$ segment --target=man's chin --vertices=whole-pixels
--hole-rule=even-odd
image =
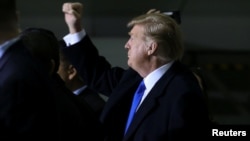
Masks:
[[[130,68],[131,66],[132,68],[131,63],[128,59],[127,64]]]

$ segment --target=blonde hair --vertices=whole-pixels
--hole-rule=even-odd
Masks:
[[[146,14],[136,17],[130,21],[127,25],[130,28],[136,25],[140,25],[144,27],[145,31],[144,33],[145,37],[150,39],[154,41],[158,44],[158,48],[157,53],[160,59],[167,60],[167,61],[172,60],[180,60],[182,57],[184,51],[181,34],[180,28],[176,21],[170,17],[164,14],[160,13],[148,13],[150,14]]]

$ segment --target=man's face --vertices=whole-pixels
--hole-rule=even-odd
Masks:
[[[125,47],[128,51],[128,58],[127,65],[136,70],[140,68],[145,62],[148,56],[147,53],[147,46],[144,33],[144,29],[143,26],[139,25],[135,25],[129,33],[130,37],[126,44],[125,43]]]

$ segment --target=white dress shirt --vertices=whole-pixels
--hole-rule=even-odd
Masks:
[[[144,92],[143,96],[140,102],[140,103],[137,108],[138,110],[138,108],[147,96],[151,90],[155,85],[158,81],[171,66],[172,65],[174,61],[172,61],[160,67],[152,72],[143,79],[146,89]]]
[[[138,108],[147,96],[148,94],[157,82],[169,68],[170,68],[174,61],[172,61],[160,67],[152,72],[147,76],[144,78],[144,82],[146,87],[146,89],[140,102],[140,103],[137,108]],[[76,43],[80,42],[80,40],[84,38],[86,36],[86,32],[83,28],[83,30],[77,33],[73,34],[69,34],[65,36],[63,38],[66,43],[67,46],[72,45]]]
[[[74,45],[75,44],[81,41],[86,35],[86,32],[83,28],[81,31],[73,34],[67,34],[67,35],[63,37],[63,39],[66,44],[66,46]]]

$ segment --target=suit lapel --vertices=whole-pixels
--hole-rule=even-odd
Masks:
[[[128,99],[128,97],[131,97],[131,102],[132,100],[133,94],[135,91],[137,87],[142,79],[138,74],[131,69],[129,70],[127,70],[126,74],[122,77],[126,79],[122,79],[122,81],[113,92],[111,96],[110,98],[109,96],[109,101],[111,101],[112,102],[107,102],[105,106],[104,111],[102,114],[101,119],[104,120],[106,120],[105,119],[109,113],[110,112],[114,109],[113,108],[117,107],[117,105],[121,103],[119,102],[125,99]],[[134,81],[131,81],[131,79],[132,77]],[[122,108],[123,108],[124,107],[119,107]],[[120,109],[122,110],[124,109]]]
[[[176,69],[178,63],[174,63],[171,67],[160,79],[155,85],[149,93],[139,108],[132,121],[131,125],[128,130],[125,136],[123,141],[126,141],[133,133],[138,127],[143,120],[144,119],[145,119],[150,112],[156,106],[157,100],[163,93],[164,90],[167,86],[171,80],[175,75]]]

